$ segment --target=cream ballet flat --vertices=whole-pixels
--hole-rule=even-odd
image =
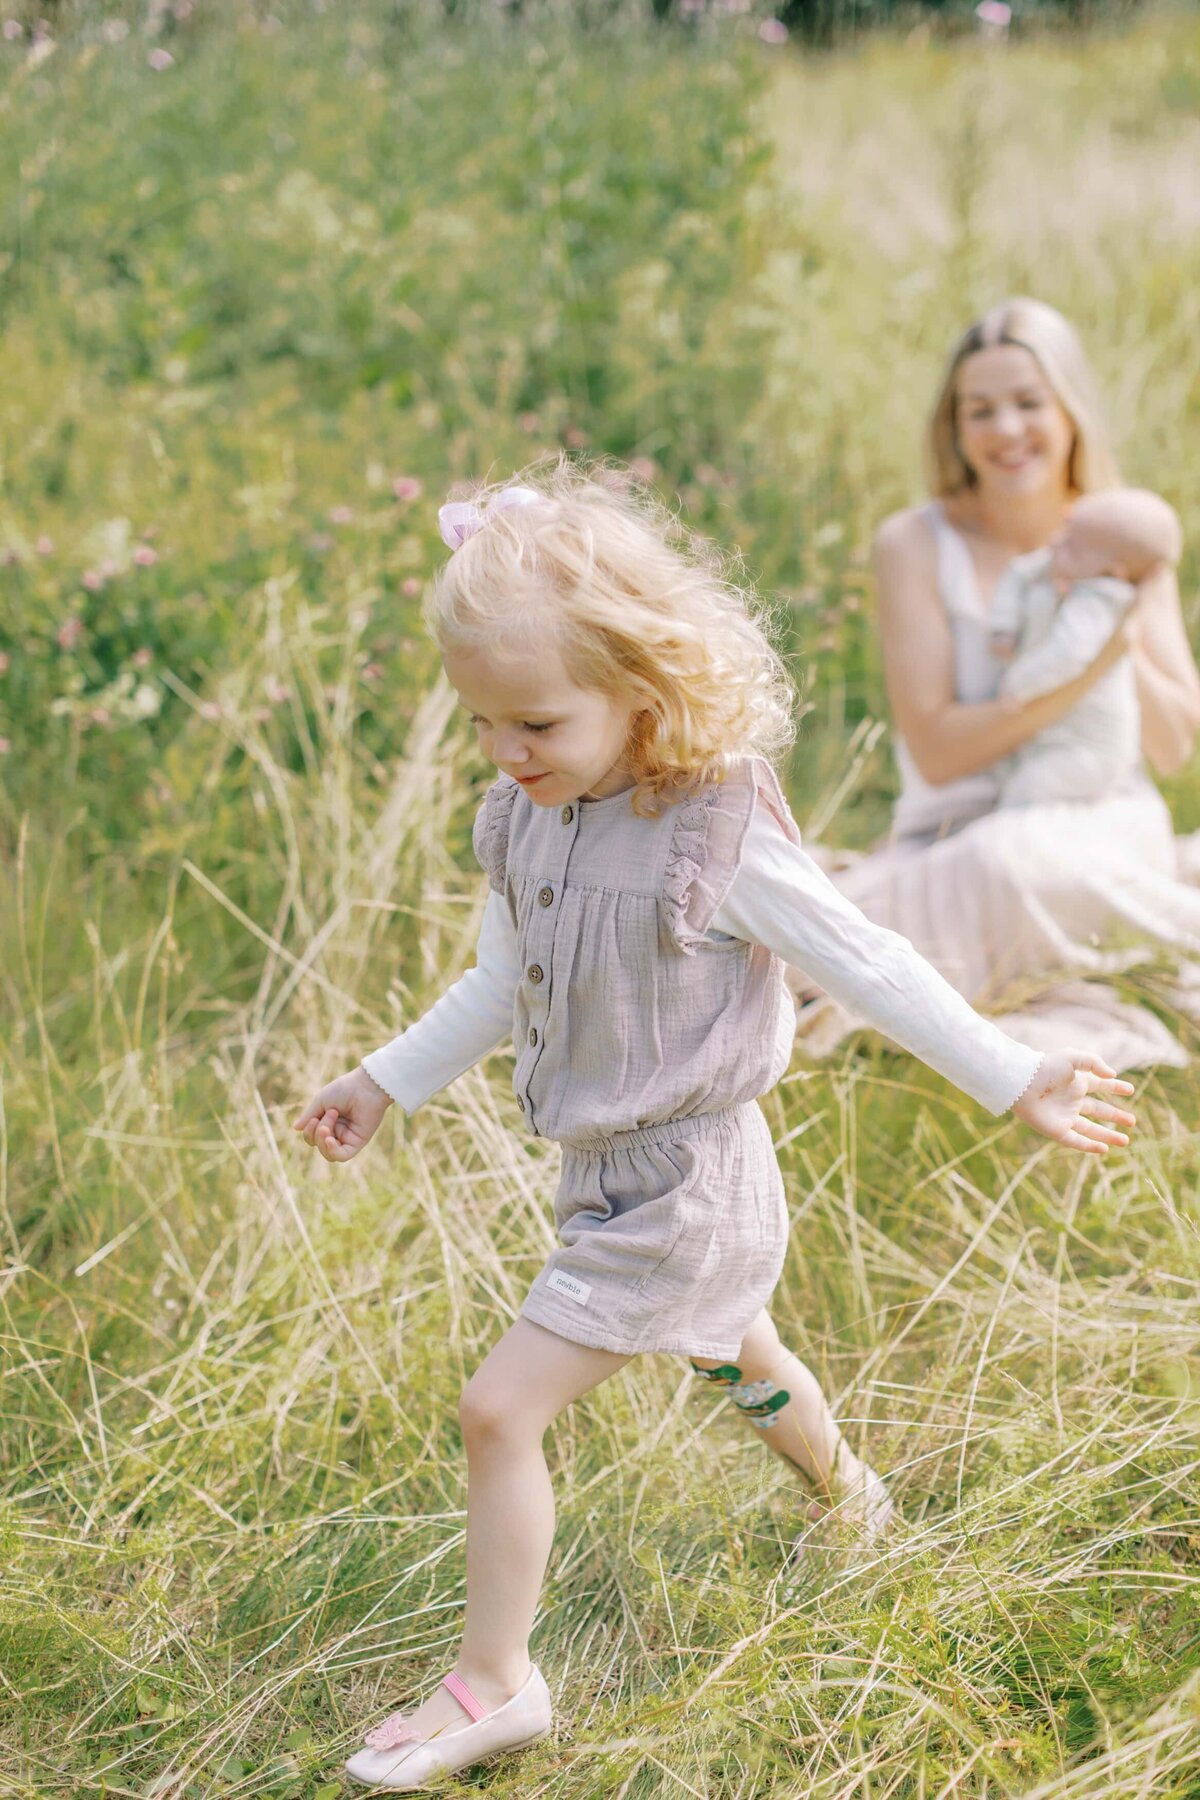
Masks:
[[[552,1700],[540,1671],[534,1666],[522,1686],[510,1700],[489,1714],[462,1680],[452,1672],[442,1682],[470,1716],[472,1724],[425,1739],[407,1725],[402,1711],[391,1715],[366,1735],[365,1747],[348,1760],[346,1770],[353,1780],[375,1788],[393,1791],[416,1791],[429,1787],[439,1776],[456,1771],[491,1756],[526,1746],[549,1733],[552,1723]]]

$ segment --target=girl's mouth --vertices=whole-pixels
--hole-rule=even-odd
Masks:
[[[527,786],[532,785],[546,778],[547,771],[538,775],[524,778],[516,777],[520,785]]]

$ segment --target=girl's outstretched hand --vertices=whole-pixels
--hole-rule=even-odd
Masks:
[[[1134,1093],[1133,1085],[1118,1077],[1101,1059],[1080,1051],[1048,1052],[1026,1090],[1012,1109],[1014,1115],[1045,1136],[1086,1154],[1103,1155],[1110,1146],[1123,1146],[1129,1142],[1127,1131],[1135,1127],[1135,1116],[1101,1097],[1105,1094],[1124,1096]]]
[[[328,1084],[316,1094],[293,1124],[293,1129],[302,1132],[306,1142],[316,1147],[327,1161],[344,1162],[356,1155],[375,1133],[392,1100],[360,1066]]]

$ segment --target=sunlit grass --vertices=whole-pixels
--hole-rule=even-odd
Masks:
[[[222,149],[170,167],[150,126],[162,90],[142,57],[118,69],[128,130],[96,99],[69,140],[30,75],[11,74],[1,119],[10,150],[64,165],[56,224],[5,305],[2,539],[21,555],[4,599],[9,671],[0,681],[13,776],[3,814],[0,1189],[4,1498],[0,1505],[0,1790],[25,1795],[330,1795],[362,1722],[435,1681],[456,1643],[463,1589],[464,1466],[454,1409],[460,1383],[512,1319],[551,1242],[555,1152],[519,1133],[499,1055],[344,1168],[303,1153],[287,1127],[299,1099],[423,1008],[469,962],[483,899],[466,838],[483,771],[412,624],[435,547],[428,501],[461,472],[512,462],[571,428],[598,448],[651,458],[692,515],[746,549],[803,656],[812,707],[791,777],[799,815],[834,840],[868,842],[890,793],[864,554],[871,522],[918,490],[915,430],[942,345],[964,310],[1012,286],[1034,286],[1079,317],[1111,394],[1129,473],[1169,493],[1194,531],[1197,231],[1185,178],[1200,39],[1189,22],[995,56],[880,43],[851,58],[756,69],[634,43],[621,67],[561,46],[535,69],[407,49],[401,105],[324,20],[318,32],[200,40],[188,107],[223,120]],[[465,1783],[500,1794],[948,1799],[1190,1797],[1200,1784],[1197,1121],[1188,1078],[1146,1079],[1135,1149],[1088,1167],[980,1113],[924,1069],[865,1045],[820,1071],[797,1065],[766,1105],[785,1171],[794,1234],[775,1314],[896,1488],[906,1528],[858,1569],[781,1579],[800,1506],[784,1471],[674,1359],[647,1357],[573,1409],[548,1434],[560,1520],[534,1651],[559,1701],[558,1738]],[[608,221],[585,317],[560,327],[580,269],[548,222],[519,216],[562,144],[580,159],[557,223]],[[273,237],[268,204],[288,179],[309,208],[376,205],[369,246]],[[281,333],[328,327],[328,342],[272,355],[258,303],[222,326],[217,299],[257,272]],[[651,91],[664,109],[640,144],[660,200],[599,154]],[[140,646],[161,710],[113,725],[90,717]],[[470,140],[463,95],[483,93],[502,142],[501,68],[516,97],[506,164]],[[381,380],[339,310],[354,279],[388,348]],[[388,128],[408,186],[389,212],[366,147]],[[391,315],[395,270],[422,287],[422,331]],[[496,241],[462,227],[477,189],[490,196]],[[187,305],[209,331],[189,352],[170,336]],[[413,251],[415,216],[443,234],[436,264]],[[107,553],[120,567],[96,592],[77,579]],[[1171,792],[1184,824],[1200,823],[1188,775]],[[87,642],[59,651],[61,620],[78,615]],[[78,256],[90,273],[68,292],[58,276]],[[426,484],[419,501],[392,493],[397,474]],[[126,273],[100,265],[125,232]],[[419,147],[440,103],[448,136]],[[209,85],[237,62],[234,101]]]

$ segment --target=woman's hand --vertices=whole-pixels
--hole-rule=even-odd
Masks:
[[[1127,1096],[1135,1091],[1130,1083],[1118,1078],[1102,1060],[1083,1052],[1063,1050],[1045,1055],[1028,1088],[1012,1108],[1014,1115],[1046,1137],[1088,1154],[1104,1155],[1111,1146],[1125,1146],[1129,1141],[1127,1131],[1135,1128],[1135,1116],[1100,1097],[1104,1094]]]
[[[302,1132],[306,1142],[316,1147],[327,1161],[346,1162],[367,1144],[377,1129],[392,1100],[360,1066],[328,1084],[316,1094],[293,1124],[293,1129]]]

